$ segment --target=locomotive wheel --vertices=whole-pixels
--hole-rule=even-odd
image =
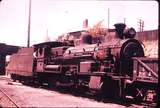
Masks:
[[[136,88],[136,90],[133,95],[135,101],[138,102],[147,102],[152,103],[156,102],[156,95],[154,91],[155,90],[149,90],[142,88]]]
[[[138,102],[142,102],[144,99],[146,92],[146,90],[142,88],[135,88],[133,94],[132,95],[135,101]]]
[[[119,83],[117,80],[114,80],[110,78],[106,79],[102,86],[101,92],[102,98],[103,99],[107,99],[105,98],[112,99],[118,100],[120,98],[119,95],[120,90]]]
[[[148,83],[132,83],[134,84],[130,84],[126,86],[125,92],[126,96],[132,96],[132,99],[139,103],[143,102],[147,103],[145,102],[150,103],[154,103],[156,102],[156,98],[157,98],[155,87],[157,87],[156,85],[152,84],[149,85]]]
[[[11,74],[11,78],[13,81],[14,83],[16,80],[16,75],[15,74]]]

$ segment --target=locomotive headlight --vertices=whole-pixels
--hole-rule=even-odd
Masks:
[[[125,38],[134,38],[136,34],[136,32],[134,28],[129,28],[131,29],[126,30],[125,34]]]

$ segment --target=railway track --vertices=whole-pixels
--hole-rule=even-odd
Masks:
[[[0,107],[14,107],[19,108],[18,104],[14,101],[15,100],[10,97],[12,96],[9,96],[5,90],[1,88],[0,89]],[[0,78],[0,80],[10,80],[8,78],[4,77],[5,78]]]
[[[155,108],[157,104],[155,103],[142,103],[142,105],[146,108]],[[157,105],[157,107],[158,107],[158,106]]]
[[[15,101],[3,90],[0,88],[0,103],[1,107],[14,107],[19,108],[19,107]]]

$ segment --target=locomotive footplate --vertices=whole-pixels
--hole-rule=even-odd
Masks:
[[[114,80],[127,79],[131,79],[131,77],[130,77],[126,75],[127,76],[117,75],[113,73],[106,73],[106,76],[110,77]]]
[[[82,75],[86,76],[84,75],[93,76],[105,76],[106,74],[106,72],[93,72],[87,73],[88,72],[84,73],[78,73],[78,75],[84,76]]]

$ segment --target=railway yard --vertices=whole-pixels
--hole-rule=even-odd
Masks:
[[[68,40],[64,41],[43,42],[43,43],[36,44],[32,47],[16,48],[17,52],[11,56],[9,62],[4,61],[6,55],[1,58],[2,62],[0,64],[2,69],[0,70],[1,74],[0,79],[0,107],[88,107],[123,108],[127,107],[132,108],[147,107],[155,107],[157,100],[157,92],[156,88],[158,83],[158,64],[157,53],[153,54],[147,52],[155,52],[148,42],[144,48],[140,41],[134,38],[137,32],[132,28],[128,29],[128,33],[125,29],[126,24],[120,23],[116,23],[114,32],[118,33],[111,43],[106,40],[105,44],[97,42],[100,38],[98,39],[86,33],[80,35],[81,39],[81,45],[75,46],[73,41]],[[4,53],[10,54],[15,52],[6,52]],[[114,34],[110,36],[114,36]],[[149,56],[153,55],[153,57]],[[151,48],[152,50],[148,49]]]
[[[72,42],[68,40],[67,42],[46,42],[37,44],[32,47],[19,48],[18,52],[12,55],[7,65],[6,66],[5,58],[1,60],[5,61],[1,63],[4,71],[1,70],[0,83],[0,107],[85,107],[126,108],[126,107],[133,108],[142,108],[155,107],[157,100],[156,89],[158,81],[158,61],[157,57],[149,57],[149,53],[145,54],[150,46],[146,46],[144,49],[139,40],[134,39],[132,38],[136,35],[129,32],[124,32],[125,24],[119,23],[115,24],[116,30],[121,30],[121,33],[114,39],[115,43],[119,41],[118,47],[115,45],[111,47],[113,43],[99,44],[90,44],[90,42],[95,39],[89,35],[80,35],[83,37],[82,42],[80,46],[74,46]],[[121,35],[122,36],[129,36],[128,39],[122,39]],[[130,31],[134,31],[134,29],[130,27]],[[152,55],[158,55],[157,54],[150,54]],[[90,41],[87,41],[89,37]],[[151,52],[155,51],[149,50]]]
[[[94,3],[86,2],[83,5],[83,2],[58,2],[49,0],[38,2],[30,0],[21,2],[9,2],[13,5],[6,4],[8,3],[0,0],[1,9],[10,9],[5,11],[6,15],[0,15],[2,18],[2,24],[0,34],[2,37],[0,43],[0,108],[42,107],[47,108],[57,107],[96,108],[159,108],[159,90],[159,78],[158,41],[158,33],[159,35],[158,23],[155,23],[158,19],[155,9],[158,9],[158,5],[154,3],[145,2],[141,5],[146,4],[146,8],[142,6],[139,7],[139,3],[135,2],[126,3],[116,2],[113,3],[109,1],[103,3],[99,1],[95,1]],[[151,18],[147,16],[146,11],[151,13]],[[26,16],[28,16],[28,28],[25,27],[27,23]],[[106,10],[108,7],[108,18],[106,18]],[[79,26],[81,21],[83,21],[83,27]],[[135,25],[137,18],[138,20],[138,26]],[[111,17],[111,21],[110,18],[110,10],[112,10]],[[150,8],[147,3],[152,4]],[[153,12],[152,7],[156,7]],[[27,41],[27,46],[23,44]],[[117,4],[121,4],[117,8]],[[24,26],[20,26],[20,22]],[[23,37],[27,36],[27,40]],[[12,19],[15,23],[11,22]],[[18,17],[23,16],[24,18]],[[136,8],[132,6],[137,6]]]
[[[88,98],[91,96],[86,97],[82,96],[76,96],[72,94],[61,92],[59,92],[55,90],[41,88],[37,88],[29,86],[22,85],[21,83],[15,82],[11,82],[11,81],[8,77],[4,76],[0,76],[0,107],[94,107],[117,108],[124,108],[128,107],[131,108],[138,107],[142,108],[145,106],[143,105],[138,105],[131,103],[130,104],[113,102],[113,103],[109,101],[103,102],[101,102],[91,98]]]

